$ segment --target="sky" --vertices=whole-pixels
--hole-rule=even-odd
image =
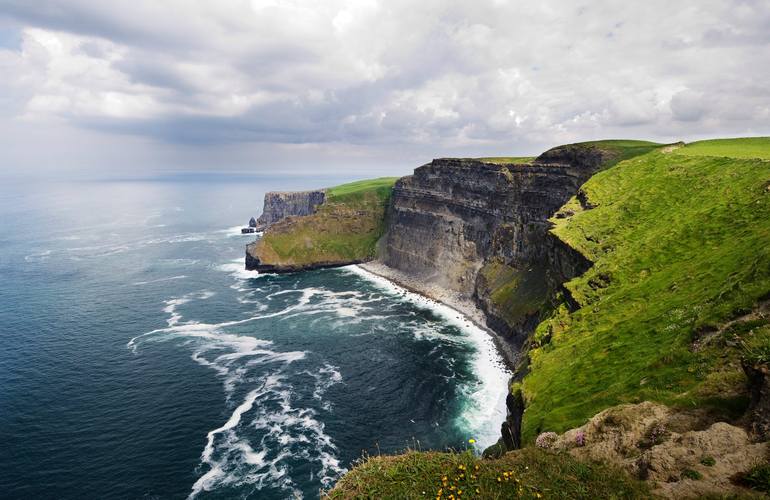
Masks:
[[[149,175],[167,172],[237,172],[307,174],[340,173],[357,177],[405,173],[435,157],[535,155],[554,145],[606,138],[635,138],[669,142],[715,137],[770,135],[770,4],[767,0],[525,1],[483,0],[208,0],[109,0],[0,0],[0,172],[35,176],[87,172],[102,175]]]

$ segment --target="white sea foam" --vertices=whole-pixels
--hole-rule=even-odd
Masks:
[[[24,256],[25,261],[30,262],[37,262],[44,261],[50,258],[52,251],[50,250],[46,250],[44,251],[35,253]]]
[[[217,269],[228,273],[232,276],[240,280],[244,280],[256,278],[261,276],[265,276],[265,274],[261,274],[256,271],[250,271],[245,269],[244,258],[237,258],[239,259],[234,259],[228,263],[217,266]]]
[[[292,480],[288,464],[290,459],[299,457],[314,464],[313,473],[325,487],[344,471],[336,457],[337,449],[324,429],[324,424],[318,420],[314,409],[292,406],[293,390],[285,373],[292,364],[305,358],[305,351],[275,351],[271,341],[227,332],[228,327],[262,319],[284,316],[308,307],[313,297],[335,297],[323,289],[309,288],[298,290],[283,290],[268,296],[276,299],[294,295],[285,308],[266,314],[259,314],[243,319],[211,324],[185,320],[177,308],[194,300],[204,300],[212,296],[212,292],[204,290],[169,299],[165,303],[164,311],[168,314],[167,327],[154,330],[131,339],[127,346],[135,352],[143,342],[177,339],[192,347],[192,359],[203,366],[213,369],[222,379],[227,401],[240,400],[225,423],[207,433],[205,446],[201,454],[201,463],[209,469],[193,483],[189,497],[193,498],[202,492],[224,487],[252,484],[258,488],[267,487],[284,489],[288,496],[301,497],[301,492]],[[324,409],[330,409],[322,400],[323,393],[332,385],[342,381],[338,368],[326,363],[313,375],[316,380],[313,397],[321,402]]]
[[[478,379],[478,384],[467,384],[461,388],[465,398],[464,408],[457,422],[461,428],[467,432],[469,438],[474,438],[476,442],[474,446],[480,451],[496,442],[499,436],[499,425],[506,417],[505,399],[507,392],[507,383],[511,375],[495,346],[490,334],[467,319],[461,313],[446,305],[405,289],[387,279],[367,271],[357,266],[349,266],[344,269],[370,281],[399,299],[430,310],[445,321],[459,329],[472,344],[476,351],[473,362],[475,375]],[[436,338],[442,334],[436,332],[429,332],[423,328],[417,328],[416,335]]]
[[[188,277],[185,275],[177,275],[179,276],[174,276],[170,277],[157,279],[155,280],[135,282],[133,284],[134,286],[138,286],[168,281],[175,280],[184,279]]]
[[[189,259],[181,258],[179,259],[160,259],[155,263],[171,267],[187,267],[192,266],[200,262],[198,259]]]
[[[262,235],[263,233],[262,231],[258,231],[253,233],[242,233],[241,229],[248,226],[242,225],[237,225],[239,226],[234,226],[224,229],[216,231],[217,234],[223,234],[229,237],[257,237]]]
[[[178,324],[182,317],[177,311],[177,307],[187,303],[194,299],[206,300],[214,295],[214,292],[206,290],[187,294],[182,297],[170,299],[165,301],[166,307],[162,310],[170,315],[167,321],[168,326],[171,327]]]
[[[336,456],[337,448],[324,430],[324,424],[316,419],[316,412],[309,408],[297,408],[292,405],[291,398],[292,391],[280,369],[262,377],[258,387],[249,391],[224,424],[208,433],[206,445],[201,456],[202,463],[210,469],[196,481],[191,490],[190,499],[203,491],[208,491],[226,485],[254,484],[260,487],[267,486],[280,488],[289,491],[296,497],[302,496],[290,476],[286,459],[301,457],[308,462],[317,464],[316,473],[324,486],[329,486],[334,479],[344,472]],[[260,436],[258,443],[251,443],[245,433],[241,432],[244,427]]]
[[[315,372],[306,371],[305,373],[311,376],[315,379],[315,389],[313,393],[313,398],[323,403],[322,406],[325,411],[332,411],[332,406],[330,401],[324,401],[323,396],[325,393],[331,386],[342,382],[342,376],[337,367],[327,363]]]

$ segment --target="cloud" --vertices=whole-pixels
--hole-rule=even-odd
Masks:
[[[694,122],[699,120],[704,116],[708,109],[708,105],[703,94],[688,89],[679,92],[674,95],[671,100],[671,108],[674,119],[687,122]]]
[[[280,145],[336,145],[337,151],[370,151],[369,158],[380,154],[430,156],[443,152],[491,154],[532,152],[562,142],[608,137],[634,137],[671,140],[714,134],[769,133],[770,66],[760,63],[770,59],[770,5],[758,0],[619,3],[606,0],[578,6],[566,1],[523,2],[482,0],[476,2],[344,0],[321,2],[298,0],[234,0],[206,3],[182,1],[118,0],[106,3],[83,0],[44,0],[37,2],[0,0],[0,71],[9,76],[0,81],[0,119],[9,127],[33,124],[65,126],[87,133],[146,138],[153,144],[182,148],[264,144],[284,153]]]

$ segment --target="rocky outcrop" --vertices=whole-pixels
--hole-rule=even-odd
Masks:
[[[289,216],[303,216],[310,215],[316,212],[318,206],[324,202],[325,198],[325,191],[321,190],[312,190],[310,191],[282,192],[269,192],[265,194],[263,212],[256,222],[256,227],[258,231],[262,231],[271,225]]]
[[[651,482],[655,493],[667,498],[684,498],[747,493],[744,489],[732,483],[732,478],[764,460],[770,448],[767,442],[755,443],[744,429],[727,423],[710,421],[705,413],[676,411],[666,406],[649,402],[633,405],[622,405],[605,410],[593,417],[583,426],[566,432],[548,446],[556,450],[566,451],[577,458],[616,464],[639,478]]]
[[[748,380],[750,400],[749,407],[746,413],[749,421],[749,424],[756,435],[763,439],[770,439],[770,366],[766,363],[758,363],[745,359],[741,363]]]

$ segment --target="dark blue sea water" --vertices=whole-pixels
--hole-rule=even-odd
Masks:
[[[266,190],[307,188],[339,183],[328,179],[273,179],[213,177],[147,180],[31,183],[9,182],[0,187],[0,483],[2,498],[314,498],[364,453],[395,452],[410,446],[424,449],[465,448],[472,436],[480,447],[494,442],[502,418],[506,376],[488,338],[455,314],[350,267],[291,275],[264,275],[243,271],[244,246],[253,236],[240,236],[237,226],[258,213]]]

